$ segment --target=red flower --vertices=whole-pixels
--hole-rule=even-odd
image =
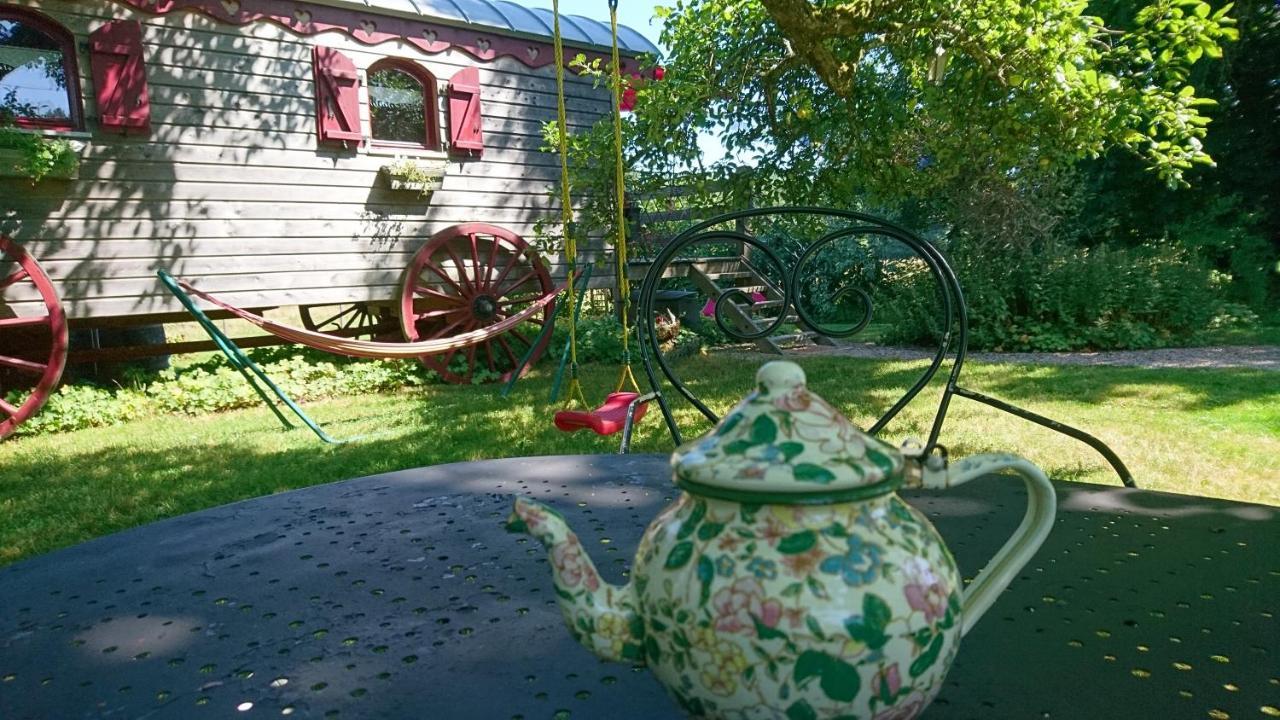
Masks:
[[[665,73],[665,69],[661,66],[656,66],[653,71],[653,76],[654,80],[660,81],[664,79]]]
[[[628,87],[622,91],[621,99],[619,103],[619,109],[623,111],[633,111],[636,103],[636,91],[633,87]]]

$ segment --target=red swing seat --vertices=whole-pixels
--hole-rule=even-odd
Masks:
[[[614,392],[609,394],[602,405],[591,411],[579,411],[563,410],[556,413],[554,419],[556,427],[562,431],[571,432],[583,429],[589,429],[602,436],[615,434],[624,428],[628,406],[640,395],[635,392]],[[639,422],[647,410],[647,402],[637,405],[632,422]]]

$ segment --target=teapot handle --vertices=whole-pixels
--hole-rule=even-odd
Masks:
[[[963,592],[961,635],[966,635],[1039,548],[1051,530],[1056,512],[1056,493],[1044,472],[1028,460],[1011,454],[980,454],[952,463],[944,472],[925,472],[923,486],[933,488],[954,487],[979,477],[1009,469],[1025,480],[1028,498],[1027,510],[1018,528]]]

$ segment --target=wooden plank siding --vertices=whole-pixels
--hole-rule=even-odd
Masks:
[[[31,184],[19,178],[0,178],[0,229],[26,245],[55,280],[69,316],[76,319],[173,312],[180,309],[156,281],[155,270],[163,267],[241,306],[256,307],[393,299],[402,271],[414,251],[436,231],[458,222],[483,221],[501,225],[533,241],[535,222],[555,223],[560,211],[551,191],[560,178],[557,155],[541,152],[541,124],[556,117],[554,68],[531,69],[506,56],[484,63],[454,49],[431,56],[400,40],[369,47],[337,32],[302,37],[267,21],[237,27],[193,12],[151,16],[110,0],[5,0],[46,14],[65,26],[77,39],[82,101],[88,132],[78,180]],[[479,66],[484,114],[485,148],[481,159],[450,159],[443,184],[428,200],[385,188],[377,168],[394,160],[394,150],[317,147],[311,48],[318,43],[346,53],[361,71],[385,56],[415,59],[438,80],[436,121],[447,139],[446,81],[461,68]],[[141,136],[115,136],[98,131],[85,41],[89,33],[110,19],[134,19],[142,25],[151,112],[151,133]],[[569,74],[567,88],[570,128],[582,130],[611,110],[607,90]],[[367,89],[362,77],[360,97],[363,133],[369,129]],[[18,314],[34,314],[33,297],[15,306]],[[564,276],[562,258],[550,258],[555,276]],[[437,159],[444,155],[397,151]],[[610,285],[609,272],[594,285]]]

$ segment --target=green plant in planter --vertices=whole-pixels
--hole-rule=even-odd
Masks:
[[[417,190],[422,197],[428,197],[432,192],[440,187],[445,171],[445,162],[424,164],[409,158],[399,158],[395,162],[382,166],[381,171],[387,178],[390,186],[393,190]]]
[[[30,179],[33,184],[49,176],[66,178],[75,175],[79,162],[79,154],[68,140],[61,138],[49,138],[36,134],[23,131],[11,125],[0,124],[0,155],[11,155],[2,151],[7,150],[16,151],[16,160],[11,166],[0,168],[0,175],[8,171]]]

